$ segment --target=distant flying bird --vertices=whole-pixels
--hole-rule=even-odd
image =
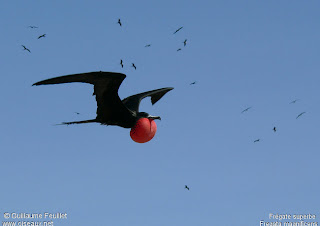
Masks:
[[[184,43],[184,46],[186,46],[187,39],[185,39],[183,43]]]
[[[81,113],[77,112],[73,112],[78,115]]]
[[[132,63],[132,68],[133,66],[136,71],[136,67],[134,63]]]
[[[297,102],[298,101],[300,100],[298,99],[297,99],[293,101],[288,104],[293,104]]]
[[[183,28],[184,27],[181,27],[177,29],[173,34],[175,34]]]
[[[122,69],[123,67],[123,63],[122,58],[120,62]]]
[[[42,34],[44,35],[41,35],[37,38],[39,39],[47,36],[45,35],[47,34]]]
[[[21,46],[25,49],[22,50],[25,50],[31,53],[31,51],[23,45]]]
[[[122,24],[119,18],[117,23],[121,26],[122,26]]]
[[[66,125],[73,124],[91,123],[95,122],[104,125],[113,125],[125,128],[130,128],[134,127],[140,118],[145,118],[153,120],[157,119],[161,120],[160,116],[153,116],[145,112],[139,112],[140,101],[146,97],[151,97],[152,104],[154,104],[158,101],[168,92],[174,88],[168,87],[145,92],[130,96],[122,100],[118,95],[118,90],[122,82],[126,76],[125,74],[112,72],[101,72],[93,72],[69,75],[52,78],[35,83],[33,86],[55,84],[79,82],[84,83],[88,83],[94,85],[94,95],[96,96],[97,106],[97,115],[95,119],[80,121],[67,122],[61,123]]]
[[[181,48],[180,48],[178,49],[177,50],[177,51],[181,51]]]
[[[151,45],[152,44],[148,44],[144,47],[150,47]]]
[[[29,28],[34,29],[39,28],[36,26],[29,26]]]
[[[186,184],[185,187],[185,189],[189,190],[189,188]]]
[[[249,110],[250,109],[252,108],[250,107],[247,108],[240,113],[243,113]]]
[[[195,81],[191,83],[189,84],[192,85],[196,84],[196,81]]]
[[[299,114],[296,118],[297,119],[301,116],[307,112],[303,112]]]
[[[276,132],[276,127],[273,128],[274,132]]]
[[[261,139],[257,139],[253,142],[256,143],[254,142],[259,142],[260,140]]]

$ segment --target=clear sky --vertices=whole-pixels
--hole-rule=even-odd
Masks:
[[[0,1],[0,26],[1,34],[0,69],[2,81],[0,85],[1,113],[0,141],[1,157],[0,220],[4,221],[3,212],[32,213],[67,212],[68,219],[54,221],[54,225],[153,226],[178,225],[191,226],[232,225],[255,226],[262,220],[267,221],[269,213],[314,214],[319,218],[320,160],[319,117],[320,113],[319,78],[320,2],[316,0],[280,0],[161,1],[35,0]],[[35,82],[56,76],[100,70],[125,73],[127,77],[119,89],[120,98],[161,87],[175,87],[152,107],[149,97],[143,100],[140,109],[153,115],[161,115],[162,121],[156,121],[158,128],[156,136],[149,143],[139,144],[132,141],[128,129],[91,124],[64,126],[54,126],[62,122],[96,118],[96,101],[92,95],[93,87],[88,84],[68,84],[32,87]],[[23,44],[32,52],[23,51]],[[124,63],[124,69],[120,65],[120,58]],[[299,119],[295,117],[306,111]],[[173,34],[182,25],[181,31]],[[120,17],[122,28],[117,22]],[[297,98],[297,103],[289,103]],[[136,64],[137,70],[130,66]],[[46,37],[38,39],[44,33]],[[250,106],[248,111],[240,113]],[[182,44],[187,38],[187,45]],[[38,26],[33,29],[27,26]]]

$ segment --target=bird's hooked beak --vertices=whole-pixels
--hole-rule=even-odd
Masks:
[[[157,119],[161,120],[161,117],[159,116],[153,116],[149,115],[148,118],[149,119],[153,119],[153,120]]]

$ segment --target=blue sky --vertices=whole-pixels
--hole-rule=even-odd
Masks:
[[[0,137],[1,152],[0,169],[2,176],[0,192],[0,219],[4,220],[2,212],[25,212],[29,213],[68,212],[68,219],[54,221],[54,225],[119,225],[123,226],[202,225],[259,225],[260,220],[268,220],[269,213],[308,214],[319,214],[320,164],[319,118],[320,113],[319,78],[320,2],[315,0],[221,1],[163,1],[159,2],[141,1],[61,1],[0,1],[1,50],[0,55],[2,80],[0,87],[2,110]],[[119,88],[119,96],[123,98],[141,92],[164,87],[175,87],[152,107],[149,98],[142,101],[140,110],[162,117],[162,121],[157,121],[158,130],[153,140],[144,144],[133,143],[129,135],[130,130],[93,124],[66,126],[54,126],[60,122],[91,119],[95,117],[96,105],[92,86],[87,84],[72,84],[32,87],[35,82],[56,76],[101,70],[125,73],[127,77]],[[241,113],[246,107],[252,107],[248,112]],[[32,52],[23,51],[23,44]],[[173,36],[173,32],[182,26],[181,30]],[[116,24],[120,17],[123,27]],[[124,60],[124,69],[120,65],[120,59]],[[300,99],[294,104],[288,104],[295,99]],[[301,111],[306,113],[296,120]],[[36,38],[45,33],[46,38]],[[130,66],[135,63],[137,71]],[[30,25],[39,26],[30,30]],[[191,190],[183,189],[186,184]],[[187,46],[182,45],[187,38]],[[196,85],[188,85],[196,80]]]

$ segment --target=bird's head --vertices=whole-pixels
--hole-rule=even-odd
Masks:
[[[157,128],[156,124],[154,120],[154,119],[158,119],[161,120],[160,116],[152,116],[149,114],[145,112],[139,112],[137,115],[137,120],[135,125],[131,128],[130,135],[132,139],[136,142],[140,143],[144,143],[150,141],[154,136],[156,132]]]
[[[139,112],[137,115],[137,119],[139,120],[141,118],[146,118],[152,120],[158,119],[161,120],[161,117],[159,116],[153,116],[145,112]]]

